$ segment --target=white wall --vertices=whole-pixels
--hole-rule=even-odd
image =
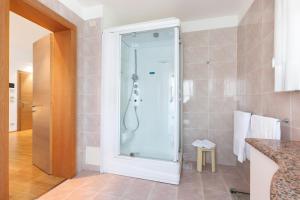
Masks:
[[[103,6],[103,13],[102,26],[104,29],[117,26],[121,25],[125,25],[123,24],[122,24],[121,20],[116,14],[113,9],[109,6]]]
[[[103,8],[102,4],[96,3],[92,3],[91,1],[87,2],[85,2],[85,0],[82,2],[81,2],[77,0],[59,0],[59,1],[74,12],[80,17],[84,20],[88,20],[97,18],[101,18],[103,14]]]
[[[9,110],[9,131],[17,131],[17,70],[24,71],[32,71],[32,63],[33,43],[42,37],[50,33],[49,31],[21,17],[11,12],[10,15],[10,70],[9,79],[10,83],[15,83],[15,89],[10,89]]]
[[[182,26],[181,27],[182,32],[191,32],[196,31],[209,30],[223,28],[232,27],[236,27],[238,24],[239,19],[238,16],[233,16],[227,16],[214,18],[202,19],[198,20],[186,21],[182,22]]]

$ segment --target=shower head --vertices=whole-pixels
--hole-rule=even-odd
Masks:
[[[156,38],[160,37],[159,36],[159,33],[155,32],[154,34],[153,32],[153,37]]]

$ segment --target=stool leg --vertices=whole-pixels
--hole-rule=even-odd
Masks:
[[[211,157],[212,161],[211,159],[212,165],[212,172],[215,172],[216,170],[216,160],[215,153],[215,149],[211,151],[211,155],[212,159]]]
[[[202,154],[202,150],[200,149],[198,149],[197,154],[197,171],[202,172],[202,159],[203,161]]]
[[[206,164],[206,152],[204,150],[203,155],[203,166],[207,165]]]

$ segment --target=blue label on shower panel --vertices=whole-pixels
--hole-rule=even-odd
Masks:
[[[155,72],[149,72],[150,75],[155,75]]]

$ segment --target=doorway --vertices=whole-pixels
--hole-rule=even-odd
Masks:
[[[51,95],[50,81],[51,63],[53,44],[53,34],[49,31],[26,19],[14,13],[10,12],[10,68],[9,73],[10,77],[9,106],[9,158],[10,198],[14,200],[20,199],[24,200],[35,199],[45,193],[65,180],[65,178],[52,175],[52,163],[51,156],[52,156],[50,123],[51,117],[50,113],[51,107],[50,103]]]
[[[47,123],[49,132],[49,142],[46,142],[46,147],[50,150],[45,152],[32,150],[32,152],[37,152],[40,154],[32,155],[32,162],[42,172],[55,177],[68,178],[72,178],[76,173],[76,87],[76,26],[71,23],[37,1],[21,0],[2,0],[0,3],[0,104],[0,199],[5,200],[9,199],[9,186],[13,185],[14,188],[19,189],[10,178],[9,161],[9,150],[14,147],[12,142],[9,144],[9,87],[14,84],[9,84],[9,18],[9,10],[47,29],[54,33],[49,37],[51,45],[50,51],[51,55],[49,60],[51,64],[49,72],[49,104],[48,113],[49,119]],[[31,90],[25,87],[23,91],[21,91],[23,96],[20,100],[21,107],[18,111],[23,118],[18,123],[18,128],[23,129],[30,128],[30,105],[30,99],[27,95]],[[42,147],[45,149],[44,139],[38,141],[45,136],[29,139],[32,134],[29,129],[18,134],[18,141],[23,143],[24,146],[37,148]],[[39,113],[42,115],[39,111],[44,110],[45,106],[41,106],[39,101],[35,101],[34,91],[33,87],[32,94],[32,122],[31,127],[35,130],[35,114]],[[26,86],[26,80],[29,80],[30,75],[24,73],[19,77],[24,83],[21,87]],[[21,178],[25,178],[27,173],[21,171],[17,176]],[[46,153],[47,163],[42,163],[38,158],[45,157]],[[20,151],[15,149],[16,155],[21,152],[26,154],[24,150]],[[37,119],[42,119],[38,115]],[[29,144],[31,140],[34,144]],[[41,52],[46,52],[46,50],[42,50]],[[33,85],[35,85],[33,77]]]

